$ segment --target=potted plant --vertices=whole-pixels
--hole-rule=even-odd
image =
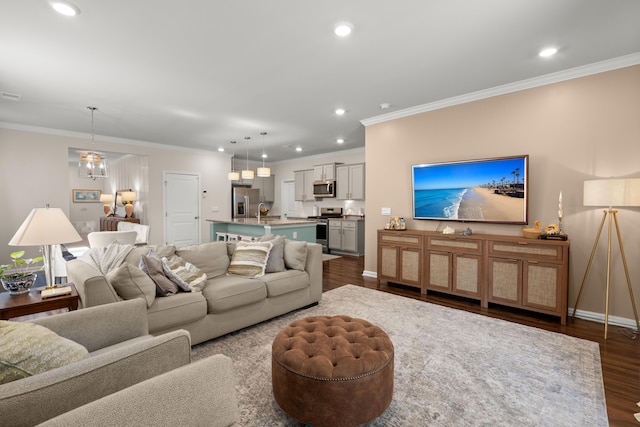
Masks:
[[[17,295],[27,293],[30,289],[35,281],[36,277],[35,271],[39,269],[34,265],[44,260],[43,256],[26,259],[22,259],[25,253],[24,251],[16,251],[9,254],[13,263],[0,265],[0,280],[4,288],[12,295]]]

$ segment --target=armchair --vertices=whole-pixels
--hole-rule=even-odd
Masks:
[[[0,385],[0,425],[13,426],[32,426],[141,382],[190,363],[190,334],[182,329],[155,337],[149,335],[146,304],[142,299],[133,299],[36,319],[32,322],[49,328],[61,336],[83,345],[89,352],[89,356],[84,360],[26,378]]]

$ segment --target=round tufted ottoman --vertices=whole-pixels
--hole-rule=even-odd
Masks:
[[[298,421],[318,427],[356,426],[371,421],[383,413],[392,400],[394,375],[394,351],[393,344],[387,334],[380,328],[364,320],[345,316],[317,316],[300,319],[292,323],[279,332],[272,343],[272,381],[275,400],[284,411]]]

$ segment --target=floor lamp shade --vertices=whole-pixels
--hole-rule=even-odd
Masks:
[[[589,206],[630,207],[636,207],[640,206],[640,178],[633,178],[631,179],[610,179],[590,180],[584,181],[584,193],[583,206]]]
[[[34,208],[9,242],[9,246],[42,246],[45,263],[45,272],[48,284],[53,286],[53,261],[51,245],[61,244],[75,242],[82,240],[82,239],[65,214],[60,208],[46,208]]]

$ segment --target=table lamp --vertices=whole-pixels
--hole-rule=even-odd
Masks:
[[[9,246],[42,246],[42,253],[44,258],[45,274],[48,289],[56,287],[53,269],[54,262],[52,245],[76,242],[82,239],[65,214],[60,208],[50,208],[48,204],[45,208],[34,208],[9,242]]]
[[[113,201],[113,196],[112,194],[108,194],[102,193],[100,196],[100,202],[104,203],[103,208],[105,216],[109,216],[111,212],[111,208],[110,203],[114,202]]]
[[[132,191],[123,191],[121,195],[125,210],[127,219],[128,218],[132,218],[133,216],[133,212],[134,208],[133,204],[137,199],[137,197],[136,192]]]
[[[597,245],[606,220],[608,215],[607,256],[606,286],[605,305],[605,321],[604,338],[607,339],[608,326],[611,260],[611,249],[612,227],[614,222],[616,230],[630,297],[634,313],[637,330],[640,331],[640,324],[634,298],[618,220],[617,211],[612,207],[640,207],[640,178],[624,179],[610,179],[589,180],[584,182],[583,206],[609,206],[603,212],[603,217],[599,227],[591,254],[573,311],[572,318],[574,318],[581,298],[583,289],[587,280],[592,264]]]

